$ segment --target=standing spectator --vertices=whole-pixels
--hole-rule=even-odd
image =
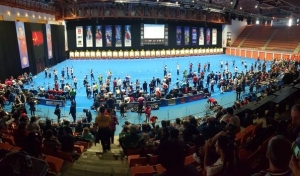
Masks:
[[[102,105],[99,110],[100,114],[96,117],[95,122],[95,126],[99,127],[98,128],[98,131],[96,139],[96,142],[101,141],[101,144],[103,148],[103,152],[106,153],[109,149],[110,151],[110,133],[109,129],[110,117],[108,115],[104,115],[105,111],[105,109]]]
[[[116,125],[120,125],[119,124],[118,120],[116,116],[116,112],[113,110],[111,110],[110,113],[110,119],[111,117],[109,126],[110,132],[110,140],[111,144],[114,144],[114,137],[116,129]]]
[[[36,109],[34,100],[31,98],[30,99],[28,103],[29,105],[29,109],[31,113],[31,116],[35,116],[35,113]]]
[[[76,103],[77,102],[73,101],[71,103],[70,112],[69,110],[69,115],[71,115],[73,119],[74,124],[76,121]]]
[[[70,132],[69,127],[63,127],[63,131],[64,135],[62,136],[61,145],[61,151],[69,153],[71,153],[72,155],[76,154],[74,152],[74,146],[75,142],[74,138]]]
[[[28,132],[32,132],[39,133],[40,131],[40,127],[38,123],[37,124],[37,120],[35,116],[31,117],[29,124],[27,126],[27,130]]]
[[[57,122],[59,123],[60,122],[61,114],[61,110],[58,103],[57,105],[56,103],[56,107],[54,113],[57,117]]]
[[[145,99],[143,96],[143,94],[140,94],[140,97],[138,99],[138,115],[141,116],[142,115],[143,107]]]
[[[146,123],[149,123],[150,116],[151,114],[151,110],[152,110],[150,105],[147,105],[145,109]]]
[[[151,116],[150,119],[151,124],[154,129],[155,127],[156,120],[158,120],[158,117],[156,116]]]

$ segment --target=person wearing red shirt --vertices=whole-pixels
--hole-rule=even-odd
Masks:
[[[49,99],[54,100],[56,98],[52,95],[54,94],[50,94],[48,98]]]
[[[157,119],[158,121],[158,117],[156,116],[152,116],[150,117],[150,121],[151,123],[153,128],[155,128],[155,124]]]
[[[194,75],[193,80],[194,87],[198,86],[197,85],[198,79],[196,75]]]
[[[151,114],[151,110],[152,110],[150,105],[148,105],[145,109],[146,123],[149,123],[149,119]]]
[[[215,99],[211,97],[209,98],[208,98],[207,102],[209,103],[210,107],[218,105],[217,104],[217,103],[216,99]]]
[[[141,116],[142,115],[143,107],[145,99],[142,94],[141,94],[137,101],[138,101],[138,115]]]

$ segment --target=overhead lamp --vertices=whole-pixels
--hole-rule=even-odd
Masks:
[[[20,16],[20,13],[18,11],[17,16]]]
[[[7,11],[8,16],[12,15],[11,14],[10,11]]]
[[[255,5],[255,8],[258,8],[258,5]]]
[[[25,16],[28,17],[28,14],[26,12]]]
[[[242,10],[242,7],[240,7],[240,10]]]
[[[230,4],[232,5],[233,3],[233,1],[231,0]]]

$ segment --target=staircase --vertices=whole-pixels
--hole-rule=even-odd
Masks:
[[[272,41],[274,37],[278,32],[279,31],[277,28],[277,31],[276,29],[270,37],[262,48],[264,51],[265,47],[266,49],[267,47],[271,41]]]
[[[129,174],[129,168],[126,159],[124,159],[124,161],[119,157],[116,160],[115,155],[120,156],[119,155],[121,148],[114,144],[111,145],[111,149],[112,150],[107,153],[100,153],[102,152],[102,148],[100,144],[97,144],[97,146],[94,146],[89,149],[81,155],[79,159],[74,162],[74,163],[69,165],[65,171],[62,171],[61,175],[64,176],[128,176]]]
[[[294,54],[298,54],[300,51],[300,41],[294,51]]]
[[[251,30],[244,38],[239,44],[238,47],[241,47],[244,42],[247,38],[257,27],[256,26],[251,29]]]

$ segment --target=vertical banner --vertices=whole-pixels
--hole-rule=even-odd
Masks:
[[[198,28],[194,27],[192,29],[192,44],[195,45],[197,44],[197,29]]]
[[[48,59],[49,59],[53,58],[52,47],[52,43],[51,32],[51,28],[50,24],[46,24],[46,29],[47,43],[48,55]]]
[[[189,45],[190,39],[190,34],[189,27],[184,27],[184,33],[185,41],[185,45]]]
[[[95,32],[96,30],[95,35],[95,41],[96,47],[103,47],[102,34],[102,27],[103,26],[100,25],[96,26],[96,28]]]
[[[177,45],[181,45],[182,43],[182,30],[181,26],[177,26],[176,29],[176,43]]]
[[[125,34],[124,39],[124,43],[125,47],[131,47],[131,25],[125,25],[125,30],[124,28],[125,32],[124,31]]]
[[[21,65],[22,69],[25,68],[29,67],[29,62],[28,57],[27,46],[25,32],[24,23],[22,22],[15,22],[16,26],[17,37],[18,41],[20,57]]]
[[[122,47],[122,36],[121,29],[121,25],[115,25],[115,47]]]
[[[204,45],[204,28],[200,27],[199,30],[199,45]]]
[[[110,25],[106,25],[105,28],[105,33],[106,45],[107,47],[111,47],[112,45],[112,26]]]
[[[217,45],[217,30],[218,29],[214,28],[212,30],[212,45]]]
[[[206,31],[206,45],[210,45],[211,44],[211,40],[210,35],[211,37],[211,32],[209,28],[207,28]]]
[[[91,28],[93,27],[89,26],[86,26],[86,47],[93,47],[93,38]]]
[[[83,27],[81,26],[77,26],[76,29],[76,47],[83,47]]]

